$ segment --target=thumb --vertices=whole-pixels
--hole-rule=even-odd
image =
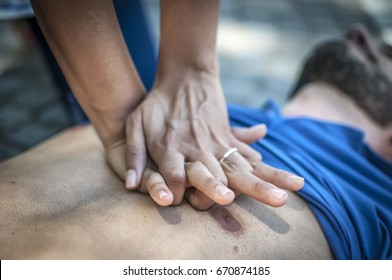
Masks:
[[[140,185],[141,179],[145,169],[147,160],[145,141],[140,116],[141,115],[133,112],[127,120],[126,127],[126,132],[127,138],[125,148],[125,154],[126,180],[126,187],[132,190],[138,188]]]
[[[260,124],[250,127],[232,127],[231,130],[234,136],[239,140],[245,143],[250,144],[254,142],[255,142],[261,138],[265,137],[267,133],[267,126],[264,124]]]

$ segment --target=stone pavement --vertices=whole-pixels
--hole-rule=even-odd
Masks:
[[[358,22],[365,24],[374,33],[379,34],[392,43],[392,1],[388,0],[237,0],[221,0],[221,15],[218,36],[218,49],[222,83],[228,102],[255,107],[259,106],[268,98],[274,98],[279,103],[283,103],[295,79],[303,58],[314,44],[328,38],[340,35],[352,24]],[[13,156],[66,128],[72,125],[65,109],[58,96],[57,92],[41,54],[34,43],[22,37],[13,23],[0,20],[0,161]],[[151,20],[153,33],[158,39],[159,7],[159,0],[145,0],[147,12]]]
[[[20,35],[18,26],[8,21],[0,21],[0,137],[0,161],[23,151],[66,128],[71,124],[65,109],[60,101],[58,93],[49,75],[41,54],[34,43],[34,41],[30,41]]]

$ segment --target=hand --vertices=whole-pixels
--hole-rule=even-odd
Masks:
[[[300,189],[303,185],[304,179],[294,175],[286,171],[272,167],[261,162],[253,162],[254,169],[254,174],[265,181],[264,186],[266,191],[274,189],[274,185],[280,188],[286,189],[294,191]],[[239,127],[232,127],[231,130],[234,136],[239,140],[245,142],[243,143],[251,144],[262,138],[266,135],[267,129],[263,123],[249,128]],[[187,199],[194,208],[200,210],[205,210],[212,206],[215,202],[208,198],[203,193],[199,192],[194,188],[187,188],[185,195]],[[240,194],[240,191],[234,191],[237,198]],[[293,180],[299,182],[297,183],[292,182]],[[264,203],[268,204],[270,203],[266,202]],[[274,206],[280,206],[279,204]]]
[[[166,186],[161,184],[163,180],[161,175],[156,172],[156,166],[149,158],[147,161],[147,165],[142,177],[142,182],[140,186],[137,190],[143,193],[149,193],[152,199],[158,204],[162,206],[167,206],[171,204],[173,200],[172,194],[166,192]],[[126,140],[124,139],[116,143],[106,149],[106,158],[109,165],[112,169],[121,179],[125,181],[126,170],[125,165],[125,157],[124,157],[126,146]],[[160,191],[165,190],[164,194]]]
[[[235,191],[247,194],[264,203],[274,206],[283,205],[287,200],[287,194],[275,185],[292,190],[296,190],[303,186],[303,179],[283,171],[277,170],[262,163],[260,154],[234,137],[229,126],[226,105],[220,85],[216,77],[207,73],[187,72],[182,79],[171,81],[165,80],[157,83],[149,95],[127,118],[126,168],[127,167],[126,185],[128,189],[135,189],[140,186],[147,161],[147,151],[157,166],[157,170],[162,178],[161,183],[166,187],[160,190],[167,193],[165,197],[173,198],[172,205],[179,204],[182,200],[187,186],[193,186],[196,190],[187,194],[187,198],[196,209],[203,209],[209,205],[205,201],[209,198],[209,203],[214,202],[224,205],[231,203],[234,199]],[[234,146],[239,150],[222,163],[218,161],[227,150]]]
[[[171,204],[173,200],[173,197],[171,193],[167,191],[167,187],[162,177],[157,171],[156,165],[148,158],[145,172],[143,174],[140,187],[137,190],[143,193],[149,194],[156,203],[162,206],[167,206]],[[117,175],[122,179],[125,180],[125,160],[124,156],[125,148],[125,138],[107,149],[107,159],[109,164]],[[266,126],[262,124],[247,128],[233,127],[231,130],[234,136],[238,139],[250,144],[265,136],[266,132]],[[188,187],[185,194],[187,199],[194,208],[200,210],[205,210],[212,206],[215,202],[208,198],[201,192],[197,192],[194,187]],[[292,176],[290,173],[265,165],[266,174],[262,174],[270,179],[268,180],[276,184],[276,185],[285,187],[285,177]],[[197,181],[200,176],[196,169],[189,168],[188,170],[187,177],[192,181]],[[241,193],[235,190],[236,196]]]

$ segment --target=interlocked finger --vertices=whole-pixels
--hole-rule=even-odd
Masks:
[[[228,179],[229,185],[231,189],[239,191],[242,193],[250,196],[261,202],[275,207],[284,205],[287,201],[288,196],[286,192],[278,188],[272,184],[261,179],[254,175],[248,170],[242,166],[237,163],[233,162],[222,162],[221,165],[223,168]]]
[[[166,184],[164,179],[158,172],[154,171],[147,167],[143,175],[141,185],[138,191],[145,193],[149,193],[153,200],[158,204],[162,206],[167,206],[172,204],[173,200],[173,195],[172,193]]]
[[[251,165],[238,151],[235,152],[230,154],[226,159],[222,160],[220,160],[221,166],[222,164],[223,163],[234,163],[249,171],[253,171],[253,167]],[[226,176],[227,178],[227,175],[225,171]]]
[[[260,162],[261,162],[262,158],[261,154],[248,145],[241,142],[236,143],[236,145],[238,147],[238,151],[243,157],[252,167],[256,164]]]
[[[293,191],[297,191],[303,187],[305,179],[301,177],[295,175],[291,173],[268,165],[262,162],[257,163],[259,164],[254,165],[254,170],[253,172],[257,177],[269,182],[281,188]]]
[[[199,190],[206,196],[217,203],[222,205],[226,205],[230,203],[234,200],[234,193],[218,179],[214,177],[205,165],[198,161],[194,162],[186,163],[185,165],[188,181],[188,183],[194,187]],[[200,194],[195,197],[200,198]]]
[[[184,195],[193,208],[197,210],[206,210],[216,203],[199,190],[194,187],[188,187],[185,192],[185,195]]]
[[[190,163],[191,162],[195,162],[200,161],[208,170],[212,175],[215,178],[227,186],[227,179],[225,173],[224,173],[222,168],[217,160],[212,154],[203,152],[188,158]]]
[[[173,205],[177,205],[182,202],[186,186],[187,186],[187,178],[184,167],[184,157],[181,153],[173,151],[167,151],[158,159],[157,163],[159,171],[163,178],[166,184],[169,188],[173,194],[174,198],[173,199]]]

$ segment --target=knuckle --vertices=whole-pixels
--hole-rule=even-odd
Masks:
[[[245,157],[252,167],[254,169],[259,165],[262,160],[262,155],[259,153],[255,151],[251,150]]]
[[[144,175],[143,181],[144,181],[146,186],[151,186],[155,184],[154,182],[156,182],[156,174],[152,173],[147,173],[147,171]]]
[[[185,163],[185,165],[186,169],[190,171],[191,170],[196,169],[202,167],[202,163],[200,161],[196,161],[194,162],[189,162]]]
[[[265,173],[267,179],[274,182],[277,180],[282,179],[286,176],[284,176],[284,172],[282,172],[282,170],[274,168],[267,168],[269,169],[265,169]]]
[[[126,158],[139,158],[142,154],[141,150],[136,146],[132,145],[127,145],[126,148],[125,154]]]
[[[232,175],[240,172],[244,169],[243,168],[239,163],[235,162],[223,162],[222,164],[226,173]]]
[[[284,175],[282,171],[278,169],[275,169],[275,167],[272,171],[272,178],[277,178],[283,175]]]
[[[257,169],[258,169],[259,165],[260,162],[256,160],[250,159],[248,159],[248,161],[251,166],[253,170],[253,171]]]
[[[262,162],[262,155],[259,153],[255,152],[251,154],[250,159],[252,161],[259,163],[261,160]]]
[[[252,190],[253,193],[260,193],[260,192],[265,190],[266,189],[270,188],[269,184],[267,182],[261,181],[257,181],[253,183]]]
[[[215,204],[215,202],[209,199],[204,199],[196,198],[196,197],[194,194],[189,201],[189,202],[194,209],[200,211],[204,211],[210,208],[211,206]]]
[[[177,170],[173,170],[169,172],[168,171],[167,177],[169,181],[173,184],[178,185],[184,185],[186,182],[186,175],[184,173]]]
[[[206,186],[215,187],[218,185],[220,185],[219,181],[215,178],[211,177],[207,177],[209,178],[206,178],[204,183]]]

